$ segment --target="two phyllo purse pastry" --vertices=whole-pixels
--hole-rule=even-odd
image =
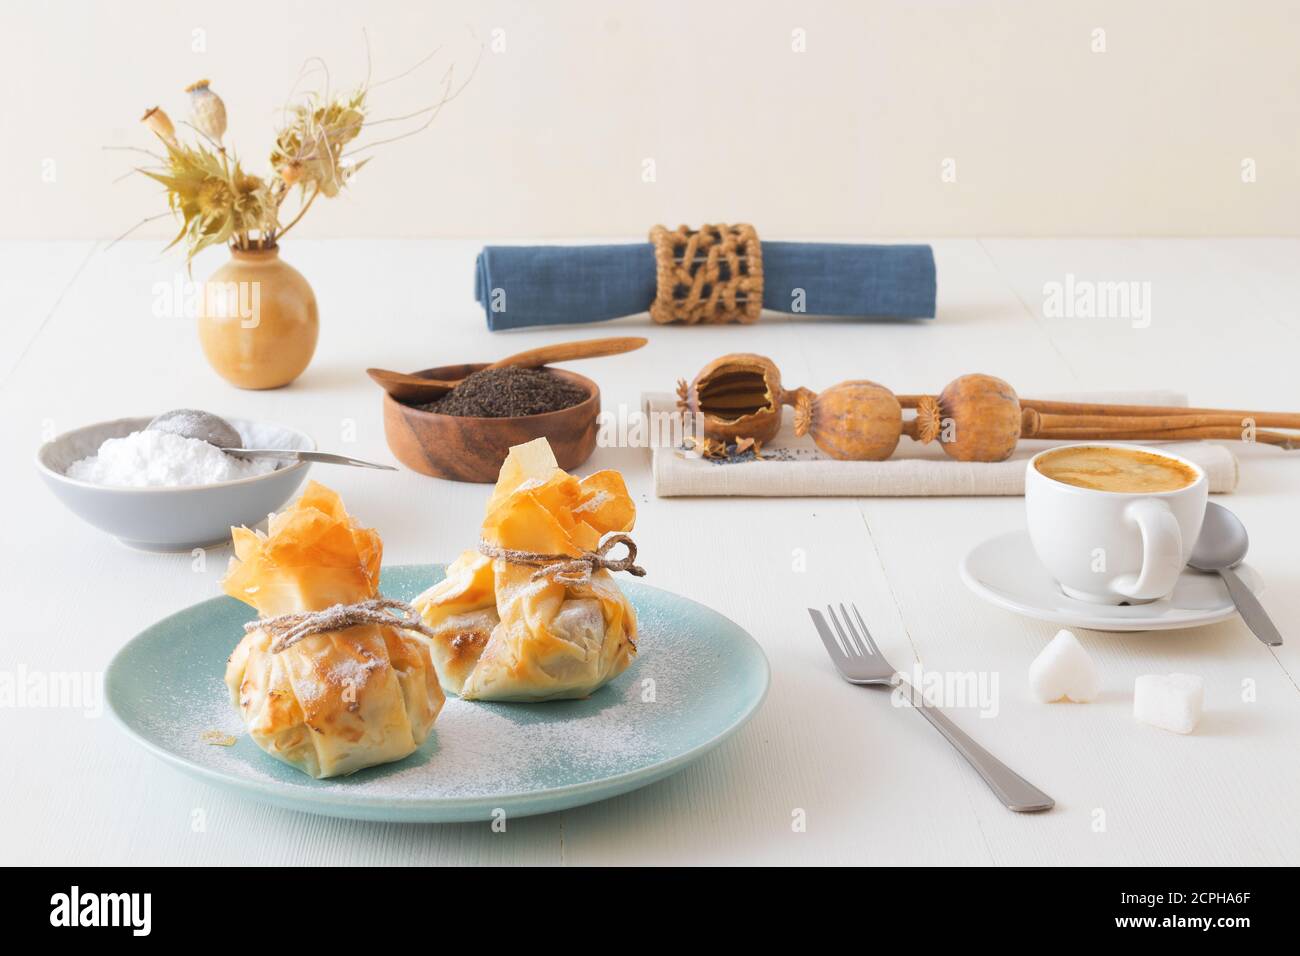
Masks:
[[[434,661],[444,689],[471,700],[532,701],[586,697],[626,669],[636,655],[636,622],[634,610],[610,572],[645,573],[635,565],[635,548],[625,534],[633,528],[636,508],[619,473],[605,470],[579,480],[559,468],[545,438],[511,448],[489,501],[477,548],[463,552],[447,569],[447,577],[412,602],[430,633]],[[627,549],[620,559],[609,556],[617,545]]]
[[[545,438],[511,449],[489,502],[477,549],[464,552],[448,569],[447,577],[409,605],[379,595],[382,543],[376,531],[359,526],[333,491],[312,481],[291,507],[271,517],[267,532],[232,528],[235,555],[222,583],[226,592],[260,612],[228,660],[225,681],[253,742],[267,753],[319,779],[406,758],[425,741],[444,703],[443,687],[469,700],[533,701],[585,697],[626,669],[636,655],[634,610],[610,574],[618,569],[641,575],[630,538],[636,509],[618,472],[602,471],[580,480],[559,469]],[[620,543],[627,550],[621,558],[610,554]]]

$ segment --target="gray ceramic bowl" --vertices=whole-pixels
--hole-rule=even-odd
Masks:
[[[146,427],[150,417],[117,419],[66,432],[41,447],[36,456],[36,468],[53,493],[79,518],[135,548],[153,551],[180,551],[229,543],[231,525],[255,526],[287,501],[305,478],[309,463],[287,463],[268,474],[207,485],[175,487],[123,487],[99,485],[70,478],[65,473],[73,462],[95,454],[106,439],[122,437]],[[284,447],[315,451],[316,443],[306,434],[282,427]],[[242,432],[254,424],[243,419],[227,419]]]

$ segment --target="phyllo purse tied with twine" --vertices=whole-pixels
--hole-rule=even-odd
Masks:
[[[511,449],[487,505],[478,546],[461,554],[448,568],[446,578],[413,601],[432,639],[434,658],[444,688],[469,700],[532,701],[586,697],[625,670],[636,655],[636,613],[610,572],[645,573],[635,564],[636,548],[626,533],[633,529],[636,508],[618,471],[601,471],[580,480],[559,468],[545,437]],[[621,558],[611,556],[616,546],[627,549]]]
[[[252,739],[267,753],[315,777],[332,777],[408,757],[427,737],[445,701],[420,619],[409,605],[379,596],[382,543],[377,532],[360,526],[345,509],[337,493],[312,481],[299,500],[271,517],[266,534],[243,528],[232,529],[235,554],[222,584],[226,593],[256,608],[259,614],[228,660],[225,680]]]

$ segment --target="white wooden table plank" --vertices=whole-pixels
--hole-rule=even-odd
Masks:
[[[97,243],[87,240],[45,241],[24,241],[0,240],[0,285],[5,291],[5,314],[0,326],[0,387],[7,378],[90,256]]]
[[[764,647],[774,671],[769,701],[741,738],[678,779],[661,784],[667,803],[653,790],[565,815],[566,862],[609,863],[631,858],[677,863],[711,857],[734,862],[784,860],[811,863],[895,863],[947,855],[987,862],[986,851],[974,826],[934,826],[933,821],[974,820],[958,788],[895,786],[899,774],[929,782],[952,757],[940,750],[937,761],[909,747],[907,734],[895,733],[887,697],[845,685],[831,671],[805,611],[830,595],[888,609],[893,605],[852,501],[791,499],[754,502],[683,499],[670,519],[655,517],[638,523],[643,555],[672,555],[654,565],[655,576],[665,575],[667,587],[709,604],[747,628]],[[897,820],[914,812],[921,824],[901,831]],[[794,830],[797,811],[806,819],[806,831]]]
[[[154,316],[154,283],[185,279],[176,259],[160,259],[153,243],[124,243],[91,259],[0,395],[0,435],[15,448],[33,449],[51,422],[58,431],[101,419],[197,405],[232,415],[295,423],[327,446],[363,458],[391,460],[383,438],[378,391],[361,370],[370,363],[403,367],[500,349],[485,330],[440,328],[435,313],[440,278],[468,298],[469,246],[437,276],[429,264],[439,262],[429,244],[303,243],[298,264],[309,274],[323,306],[321,346],[310,372],[291,389],[245,393],[227,386],[204,366],[192,320]],[[192,782],[144,755],[103,717],[88,735],[72,715],[4,710],[0,718],[27,727],[20,759],[0,764],[0,787],[20,789],[40,812],[13,826],[7,844],[19,859],[106,862],[217,861],[226,862],[559,861],[559,819],[517,820],[503,836],[481,827],[412,828],[318,819],[263,807]],[[8,593],[30,595],[8,619],[0,669],[102,671],[117,647],[157,618],[216,594],[229,552],[215,549],[200,572],[187,556],[142,554],[124,548],[64,512],[23,461],[10,481],[16,515],[31,517],[20,536],[26,545],[5,547],[0,569]],[[333,468],[313,473],[334,486],[366,521],[384,530],[388,563],[444,561],[447,549],[475,539],[484,490],[415,476]],[[47,380],[47,370],[59,368],[87,384],[70,390]],[[199,836],[190,832],[189,818],[195,808],[207,809],[208,829]],[[371,283],[356,281],[358,266],[378,274]],[[196,265],[196,276],[213,268],[220,255]],[[355,422],[355,443],[341,442],[350,422]]]
[[[752,632],[774,668],[770,698],[746,731],[678,776],[617,800],[540,818],[512,820],[502,835],[483,825],[419,827],[330,820],[269,808],[182,777],[137,748],[108,721],[62,711],[0,709],[9,760],[0,761],[0,788],[13,808],[0,823],[0,854],[16,862],[407,863],[532,862],[1084,863],[1297,862],[1300,839],[1285,812],[1300,792],[1294,741],[1300,728],[1300,637],[1270,653],[1235,620],[1198,631],[1121,637],[1081,633],[1106,675],[1106,696],[1091,706],[1041,706],[1028,701],[1025,670],[1054,629],[981,604],[962,588],[955,562],[975,541],[1022,521],[1020,500],[654,499],[644,450],[600,448],[586,468],[619,467],[640,506],[637,537],[654,584],[711,605]],[[154,317],[155,283],[184,279],[182,266],[149,243],[128,242],[90,257],[75,279],[77,245],[24,288],[25,314],[50,318],[0,385],[0,436],[20,459],[5,483],[11,519],[0,568],[9,602],[0,647],[0,669],[101,670],[123,641],[160,617],[214,594],[228,554],[218,549],[196,570],[188,557],[135,554],[83,525],[60,507],[22,460],[47,429],[186,405],[293,424],[345,453],[387,461],[377,389],[361,373],[366,365],[406,368],[497,357],[567,336],[648,334],[648,348],[581,367],[600,380],[606,409],[636,409],[641,391],[668,388],[725,351],[761,351],[780,363],[788,386],[820,387],[865,376],[901,392],[934,391],[961,372],[986,371],[1009,379],[1023,394],[1079,388],[1163,386],[1187,390],[1197,402],[1295,408],[1297,401],[1288,356],[1294,352],[1300,285],[1292,271],[1296,242],[1021,242],[937,242],[941,319],[933,324],[766,320],[755,327],[659,328],[637,319],[578,329],[487,333],[468,282],[477,242],[299,242],[284,253],[312,282],[322,306],[322,339],[315,363],[294,387],[266,394],[228,388],[203,363],[192,321]],[[1057,812],[1031,817],[1008,814],[930,726],[877,693],[838,682],[808,624],[805,606],[855,600],[894,663],[999,675],[998,716],[958,709],[952,716],[993,751],[1059,799]],[[387,563],[445,561],[476,536],[486,488],[397,474],[321,468],[314,471],[385,537]],[[1253,529],[1252,562],[1265,570],[1268,607],[1287,635],[1300,617],[1300,586],[1287,531],[1298,519],[1294,462],[1261,447],[1244,451],[1241,493],[1226,501]],[[1065,276],[1152,281],[1154,314],[1151,328],[1043,317],[1041,284]],[[1211,711],[1197,736],[1178,738],[1135,724],[1129,714],[1133,676],[1178,669],[1205,675]],[[75,390],[52,385],[54,368],[86,383]],[[10,261],[53,262],[36,246]],[[1240,701],[1242,680],[1254,680],[1257,702]],[[200,277],[221,261],[219,251],[195,265]],[[1106,811],[1106,832],[1093,832],[1094,809]]]
[[[1058,629],[1055,625],[1027,620],[979,601],[960,582],[956,567],[960,554],[983,539],[1024,523],[1020,499],[991,499],[975,510],[964,499],[941,499],[922,512],[898,502],[871,502],[872,534],[883,543],[892,593],[905,610],[908,631],[920,648],[923,666],[944,672],[997,674],[999,694],[996,719],[984,719],[971,709],[952,710],[953,718],[1000,758],[1058,799],[1054,812],[1026,818],[1005,813],[993,800],[977,801],[981,827],[990,838],[997,863],[1105,863],[1281,862],[1296,852],[1295,837],[1268,808],[1290,803],[1300,791],[1300,762],[1294,759],[1294,741],[1300,733],[1300,696],[1268,648],[1257,642],[1238,619],[1195,630],[1128,635],[1075,631],[1103,672],[1103,698],[1089,705],[1041,705],[1029,698],[1027,675],[1029,663]],[[1183,738],[1137,724],[1131,716],[1133,680],[1139,674],[1176,672],[1201,674],[1207,685],[1207,717],[1195,736]],[[1270,591],[1269,607],[1286,631],[1288,602],[1274,602]],[[1240,701],[1243,679],[1255,682],[1258,703]],[[1105,811],[1106,832],[1093,833],[1093,813]],[[978,790],[982,785],[969,774],[964,778]]]
[[[1292,409],[1296,402],[1292,354],[1300,341],[1293,304],[1290,311],[1262,307],[1236,270],[1255,257],[1244,256],[1237,240],[983,240],[1014,292],[1037,319],[1085,388],[1169,388],[1188,392],[1193,405]],[[1150,325],[1140,328],[1142,319],[1073,316],[1045,317],[1045,283],[1065,283],[1069,274],[1078,282],[1148,282],[1151,300]],[[1300,255],[1300,240],[1275,240],[1265,245],[1279,255],[1283,249]],[[1012,381],[1021,394],[1032,395],[1039,383]],[[1292,282],[1278,262],[1272,273],[1274,283]],[[1003,343],[1011,351],[1018,344]]]
[[[1300,299],[1294,265],[1300,255],[1300,239],[1270,240],[983,240],[1010,284],[1077,370],[1079,388],[1162,386],[1187,392],[1192,404],[1214,407],[1293,411],[1300,407],[1300,390],[1296,386],[1294,355],[1300,344]],[[1291,562],[1281,556],[1296,520],[1295,496],[1300,487],[1300,455],[1265,446],[1231,445],[1241,462],[1241,482],[1229,503],[1252,531],[1250,562],[1268,570],[1269,607],[1283,620],[1300,620],[1300,596]],[[1138,280],[1151,283],[1153,307],[1150,328],[1137,328],[1122,319],[1043,318],[1043,284],[1063,280],[1067,272],[1090,281]],[[1300,646],[1294,641],[1272,652],[1293,678],[1300,678]],[[1022,396],[1034,393],[1016,381]]]

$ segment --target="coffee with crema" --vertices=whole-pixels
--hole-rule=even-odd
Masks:
[[[1194,483],[1199,476],[1196,470],[1178,460],[1136,448],[1105,446],[1072,446],[1044,454],[1034,463],[1037,470],[1050,479],[1081,488],[1110,492],[1147,494],[1176,491]]]

